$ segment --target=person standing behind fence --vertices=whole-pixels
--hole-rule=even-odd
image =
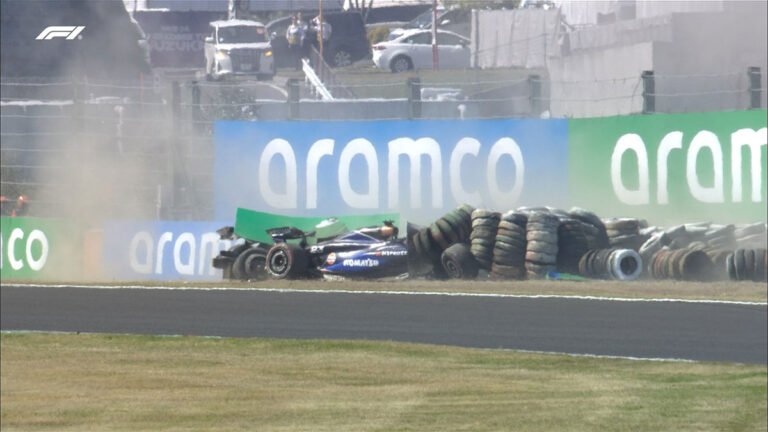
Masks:
[[[303,34],[302,45],[302,58],[309,58],[309,56],[313,42],[316,37],[313,28],[303,21],[301,12],[297,12],[297,23],[302,29]]]
[[[331,25],[327,21],[323,20],[321,25],[319,20],[319,16],[314,18],[312,22],[312,26],[314,30],[317,34],[317,41],[314,42],[319,43],[321,33],[322,34],[322,38],[324,45],[330,39],[332,30]]]
[[[286,31],[286,38],[288,42],[288,47],[294,62],[296,70],[300,69],[302,53],[302,46],[304,38],[304,31],[296,16],[291,18],[291,24]]]
[[[28,211],[28,198],[24,195],[20,195],[17,200],[17,203],[11,214],[12,217],[18,217],[25,216]]]

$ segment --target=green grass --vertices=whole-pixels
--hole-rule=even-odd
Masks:
[[[529,431],[766,431],[766,367],[753,365],[637,361],[534,354],[383,342],[316,341],[178,337],[30,334],[2,334],[1,426],[3,431],[132,431],[136,430],[209,431],[257,430],[284,431],[383,431],[506,430]]]

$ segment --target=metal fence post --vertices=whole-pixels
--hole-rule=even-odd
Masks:
[[[761,98],[762,94],[761,83],[761,71],[760,67],[748,67],[749,89],[750,98],[749,109],[761,109]]]
[[[528,77],[528,81],[530,92],[530,108],[532,116],[538,116],[542,113],[541,83],[541,77],[538,75],[531,75]]]
[[[288,106],[288,120],[297,120],[299,116],[299,82],[296,78],[288,79],[286,83],[288,96],[287,100]]]
[[[408,79],[408,86],[409,90],[408,97],[408,104],[409,108],[408,117],[410,119],[416,119],[421,117],[421,85],[419,77],[412,77]]]
[[[171,97],[172,119],[174,129],[177,129],[179,127],[181,106],[181,89],[179,81],[173,81],[171,89]]]
[[[84,85],[79,80],[75,79],[73,82],[73,98],[72,121],[72,132],[77,135],[84,133]]]
[[[479,11],[476,9],[471,9],[471,39],[472,47],[471,52],[470,67],[474,69],[479,69]]]
[[[655,103],[655,80],[653,71],[644,71],[641,73],[641,77],[643,84],[643,103],[642,114],[648,114],[656,112]]]
[[[171,81],[171,96],[170,100],[171,114],[171,122],[170,135],[168,141],[168,155],[167,157],[169,181],[169,186],[164,203],[166,216],[175,217],[175,201],[177,190],[177,141],[180,130],[181,90],[180,85],[178,81]]]
[[[200,103],[201,103],[201,92],[200,87],[198,81],[192,81],[191,86],[191,95],[192,103],[191,110],[192,114],[191,118],[193,123],[193,129],[196,130],[201,129],[199,126],[202,119]]]

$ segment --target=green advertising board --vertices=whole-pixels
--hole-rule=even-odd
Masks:
[[[733,222],[766,221],[766,203],[766,110],[751,111],[641,115],[569,120],[568,194],[572,204],[592,210],[603,217],[614,216],[641,217],[653,224],[661,224],[700,221]]]
[[[4,281],[12,279],[19,280],[45,279],[52,280],[66,280],[75,278],[82,274],[82,230],[76,228],[72,222],[54,219],[23,217],[2,217],[0,221],[2,260],[0,270],[0,276]]]
[[[323,221],[325,217],[294,217],[255,211],[238,207],[236,214],[235,232],[238,236],[252,240],[272,243],[272,240],[266,232],[266,229],[281,227],[295,227],[306,232],[314,230],[316,225]],[[398,224],[400,214],[394,213],[387,214],[353,215],[338,216],[337,219],[352,230],[364,227],[382,225],[383,220],[393,220],[400,230],[401,234],[406,233]],[[312,243],[314,239],[309,238],[307,242]]]

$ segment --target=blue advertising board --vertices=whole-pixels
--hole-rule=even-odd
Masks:
[[[196,280],[222,280],[221,270],[212,267],[212,258],[217,255],[219,250],[226,249],[234,243],[229,240],[220,240],[215,230],[233,223],[225,222],[113,221],[104,224],[102,264],[105,276],[109,278],[128,280],[169,280],[173,279]]]
[[[428,220],[463,203],[486,208],[505,210],[525,205],[565,205],[567,201],[567,119],[498,119],[494,120],[451,120],[324,122],[251,122],[220,121],[215,123],[214,193],[216,218],[223,220],[232,217],[238,207],[297,216],[317,216],[389,212],[396,211],[410,220]]]

